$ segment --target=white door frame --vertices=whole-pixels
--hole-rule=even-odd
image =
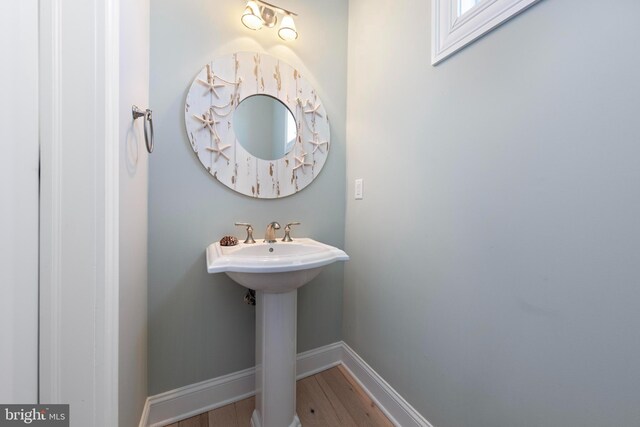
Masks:
[[[38,0],[23,0],[16,2],[0,2],[0,56],[3,62],[0,72],[0,143],[1,149],[0,158],[0,402],[5,404],[16,403],[36,403],[38,390],[38,180],[39,149],[38,142],[38,110]]]
[[[41,196],[40,297],[40,403],[70,403],[72,426],[114,426],[118,424],[118,314],[119,176],[118,106],[119,86],[119,0],[49,0],[40,2],[40,69]]]

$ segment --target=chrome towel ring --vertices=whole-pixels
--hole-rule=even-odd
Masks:
[[[132,114],[134,122],[138,117],[144,117],[144,134],[146,146],[148,153],[152,153],[154,148],[154,134],[152,118],[152,110],[149,109],[143,110],[133,104],[132,109]],[[147,121],[149,125],[147,127]],[[149,132],[147,129],[149,126]]]

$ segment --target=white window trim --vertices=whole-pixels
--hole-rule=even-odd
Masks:
[[[432,65],[435,65],[480,37],[540,0],[486,0],[459,17],[455,14],[456,0],[432,0]]]

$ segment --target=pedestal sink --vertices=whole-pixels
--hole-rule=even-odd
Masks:
[[[323,267],[337,261],[345,261],[350,258],[344,251],[308,238],[299,238],[291,242],[240,244],[233,246],[222,246],[217,242],[206,248],[207,268],[208,273],[225,273],[239,284],[256,291],[256,407],[251,420],[252,427],[297,427],[301,425],[295,411],[297,289],[316,277]]]

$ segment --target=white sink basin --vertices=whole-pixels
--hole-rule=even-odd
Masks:
[[[272,293],[286,292],[299,288],[314,278],[320,271],[322,267],[337,261],[345,261],[350,258],[344,251],[308,238],[298,238],[291,242],[261,243],[248,244],[240,243],[235,246],[220,246],[219,242],[210,245],[206,250],[207,270],[210,273],[224,272],[236,282],[248,288],[260,291]]]

